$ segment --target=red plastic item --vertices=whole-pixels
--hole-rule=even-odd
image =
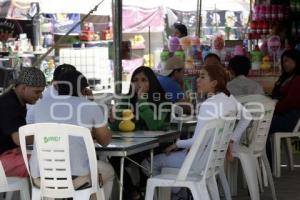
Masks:
[[[257,26],[257,21],[252,21],[250,25],[252,32],[256,32]]]
[[[93,41],[94,39],[94,33],[89,31],[82,31],[79,37],[81,41]]]
[[[263,21],[263,26],[262,24],[263,29],[262,33],[263,31],[263,34],[268,34],[269,30],[269,22],[267,21]]]
[[[259,21],[258,24],[257,29],[257,33],[258,33],[262,34],[263,32],[264,25],[264,21]]]
[[[84,23],[84,25],[79,37],[81,41],[93,41],[94,39],[94,34],[95,34],[93,29],[94,29],[91,24],[92,23]]]

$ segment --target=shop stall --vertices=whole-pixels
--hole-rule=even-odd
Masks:
[[[23,67],[30,66],[40,52],[37,52],[34,47],[36,43],[35,36],[37,30],[33,19],[36,11],[35,1],[29,1],[19,0],[13,1],[9,0],[5,0],[0,2],[0,68],[0,87],[3,88],[7,87],[11,79],[17,76],[18,71]]]
[[[183,0],[169,1],[143,1],[129,0],[118,2],[118,7],[122,6],[120,19],[111,14],[117,10],[115,1],[107,0],[103,1],[93,13],[71,32],[70,36],[64,38],[63,42],[58,40],[77,23],[100,1],[94,0],[87,1],[79,0],[71,7],[72,0],[59,1],[38,0],[38,8],[33,6],[33,1],[18,0],[11,4],[2,4],[7,13],[2,15],[6,21],[0,24],[10,26],[8,20],[13,16],[18,19],[23,17],[21,24],[26,22],[33,23],[34,16],[39,16],[38,21],[40,25],[39,32],[34,30],[33,25],[20,25],[28,28],[18,32],[26,32],[26,35],[0,29],[0,39],[17,38],[14,46],[12,44],[13,40],[2,44],[2,54],[16,52],[20,55],[31,53],[33,58],[38,54],[46,50],[59,41],[54,52],[39,65],[51,81],[51,73],[56,65],[66,62],[74,65],[87,76],[93,88],[101,90],[113,88],[113,84],[117,79],[125,81],[123,92],[127,92],[130,75],[135,68],[141,65],[145,65],[159,71],[159,63],[164,62],[162,55],[172,42],[172,24],[177,21],[186,25],[190,36],[179,40],[179,46],[173,53],[180,55],[185,62],[186,74],[185,88],[189,90],[195,88],[195,82],[198,71],[201,67],[203,59],[208,52],[213,52],[219,55],[225,67],[227,66],[229,59],[237,53],[249,56],[252,62],[252,69],[250,76],[264,85],[267,93],[269,93],[272,85],[280,73],[279,60],[281,52],[288,47],[288,42],[283,40],[278,41],[276,37],[271,37],[273,24],[278,23],[287,24],[286,29],[287,38],[295,44],[298,39],[298,1],[254,1],[244,0],[220,2],[214,0],[201,2],[201,12],[196,10],[199,6],[199,1],[194,0],[187,4]],[[195,36],[199,18],[199,12],[202,18],[200,36]],[[28,64],[30,59],[26,58],[24,63]],[[15,60],[10,62],[19,63],[15,55]],[[270,44],[266,49],[262,44]],[[7,46],[12,46],[11,50]]]

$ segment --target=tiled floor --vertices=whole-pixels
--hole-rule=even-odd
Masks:
[[[296,167],[294,171],[290,172],[287,168],[282,168],[282,177],[278,179],[274,178],[276,191],[278,200],[300,200],[300,167]],[[233,198],[233,200],[250,200],[247,189],[239,188],[238,196]],[[261,195],[261,200],[272,200],[272,197],[269,188],[265,188],[265,190]],[[299,155],[295,155],[295,159],[297,160],[296,164],[300,164],[300,155],[298,154]],[[19,199],[18,195],[14,195],[14,200],[19,200]],[[0,200],[2,199],[0,195]]]
[[[296,169],[292,172],[288,172],[287,168],[282,168],[282,177],[278,179],[274,178],[277,197],[278,200],[300,200],[300,168],[294,168]],[[240,189],[237,197],[234,197],[233,200],[249,200],[250,198],[248,194],[248,191],[244,189]],[[272,200],[271,192],[270,192],[269,188],[265,188],[265,192],[261,194],[261,200]]]
[[[281,178],[274,178],[277,197],[278,200],[300,200],[300,168],[296,167],[294,171],[290,172],[287,168],[282,168],[282,174]],[[248,194],[248,191],[244,189],[240,189],[238,193],[238,196],[233,198],[233,200],[249,200],[250,198]],[[271,192],[270,192],[269,188],[265,188],[265,190],[261,195],[261,200],[272,200]]]

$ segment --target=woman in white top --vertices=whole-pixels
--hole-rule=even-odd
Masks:
[[[200,75],[197,81],[197,92],[205,94],[210,97],[206,99],[201,105],[197,118],[197,125],[193,137],[189,139],[183,140],[179,140],[165,149],[165,153],[159,154],[154,157],[153,168],[153,174],[156,175],[161,173],[161,169],[167,167],[180,168],[190,147],[191,147],[195,139],[204,125],[209,121],[217,118],[224,117],[230,113],[234,112],[238,113],[239,109],[239,105],[233,96],[232,97],[226,88],[227,80],[227,76],[225,71],[223,67],[219,65],[207,65],[201,70]],[[239,139],[243,131],[248,125],[249,121],[245,120],[240,120],[242,124],[238,124],[239,127],[237,132],[234,132],[234,136]],[[143,163],[144,167],[148,165],[148,162],[145,160]],[[175,151],[179,149],[183,150]]]

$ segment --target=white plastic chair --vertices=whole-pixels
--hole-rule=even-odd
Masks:
[[[273,180],[272,174],[268,160],[265,151],[265,147],[274,111],[276,103],[275,101],[262,95],[249,95],[238,98],[239,101],[246,107],[253,117],[257,117],[263,114],[262,119],[254,119],[250,125],[247,134],[249,142],[248,146],[235,145],[233,156],[239,159],[241,163],[248,187],[250,194],[252,200],[260,200],[259,185],[263,191],[261,176],[261,165],[265,171],[266,170],[267,177],[269,182],[272,194],[273,199],[276,200],[277,199]],[[263,105],[265,111],[259,112],[257,109],[257,103]],[[238,171],[234,169],[235,173]]]
[[[175,104],[171,104],[171,110],[170,123],[172,124],[176,124],[177,128],[177,129],[180,133],[182,131],[183,123],[182,119],[183,115],[183,108]],[[140,177],[138,171],[139,173],[139,167],[135,166],[137,165],[133,165],[126,168],[126,169],[132,180],[136,181],[136,185],[138,185],[139,180],[140,182]]]
[[[236,113],[232,113],[232,114],[227,116],[226,115],[224,128],[220,138],[220,140],[218,140],[219,144],[219,145],[214,146],[217,148],[213,150],[216,152],[215,159],[215,179],[212,179],[207,182],[209,187],[215,191],[210,194],[212,195],[212,199],[216,200],[220,199],[219,192],[217,187],[218,187],[216,180],[217,176],[220,179],[223,189],[225,193],[226,200],[231,200],[231,194],[230,189],[224,170],[224,162],[230,139],[234,129],[236,120]],[[159,198],[162,199],[170,199],[170,190],[168,189],[161,189],[160,187],[159,192]],[[180,169],[172,168],[163,168],[161,173],[164,174],[177,174],[179,170]]]
[[[222,135],[224,124],[224,120],[218,119],[212,121],[205,125],[196,138],[194,143],[190,149],[178,173],[162,174],[148,179],[147,184],[146,196],[145,200],[152,200],[154,195],[155,189],[157,187],[185,187],[190,189],[194,199],[209,200],[213,198],[210,195],[207,186],[207,179],[214,179],[214,169],[216,157],[216,153],[214,150],[218,146],[221,133]],[[210,192],[214,192],[214,188],[210,188]]]
[[[182,130],[183,123],[182,119],[183,115],[183,108],[175,104],[172,104],[171,111],[170,123],[176,123],[177,125],[177,130],[181,132]]]
[[[36,149],[40,173],[40,188],[35,187],[32,183],[32,200],[39,200],[43,197],[54,198],[72,198],[75,200],[89,199],[92,193],[96,193],[97,199],[104,200],[104,194],[103,189],[99,187],[98,180],[97,163],[96,154],[92,137],[89,129],[82,127],[68,124],[48,123],[38,123],[36,124],[26,125],[19,128],[20,142],[23,156],[27,169],[30,175],[27,157],[26,144],[25,138],[28,136],[34,136],[35,146]],[[90,167],[91,187],[80,190],[75,190],[73,185],[70,165],[69,144],[69,136],[81,137],[84,141],[87,152]]]
[[[6,177],[1,161],[0,162],[0,193],[4,192],[8,193],[6,195],[6,200],[10,200],[14,191],[20,191],[20,194],[21,200],[30,200],[28,178],[14,177]]]
[[[215,165],[215,177],[216,179],[218,177],[223,188],[226,200],[231,200],[231,194],[229,185],[225,174],[224,165],[226,153],[228,148],[229,142],[234,130],[236,121],[236,113],[232,113],[231,115],[226,116],[224,130],[221,137],[220,144],[219,144],[217,157]],[[219,194],[213,197],[213,199],[219,200],[220,198]],[[217,188],[217,183],[215,178],[214,182],[215,187]]]
[[[281,175],[281,139],[285,139],[285,143],[288,161],[288,165],[290,170],[292,171],[294,168],[293,159],[293,155],[291,142],[291,138],[300,138],[300,120],[299,118],[298,122],[294,128],[293,132],[277,132],[273,134],[272,139],[272,148],[273,154],[272,152],[273,159],[272,157],[273,163],[273,173],[275,177],[279,178]]]

